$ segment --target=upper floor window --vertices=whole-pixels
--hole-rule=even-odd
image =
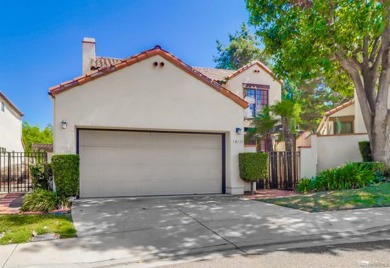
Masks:
[[[335,122],[334,129],[334,133],[337,134],[348,134],[353,133],[353,122]]]
[[[255,117],[258,113],[262,111],[263,108],[269,105],[269,98],[268,89],[264,89],[265,85],[262,85],[250,84],[250,87],[244,88],[244,99],[248,102],[249,106],[246,111],[246,116],[247,118],[251,118]]]
[[[4,102],[1,102],[1,111],[4,112],[5,110],[5,106]]]

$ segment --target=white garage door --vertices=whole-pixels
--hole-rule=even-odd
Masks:
[[[200,134],[178,133],[146,132],[110,131],[92,130],[79,130],[80,178],[80,194],[82,198],[89,197],[137,196],[152,195],[197,194],[222,193],[222,134]]]

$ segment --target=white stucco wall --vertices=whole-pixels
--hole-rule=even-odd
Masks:
[[[351,135],[343,135],[321,136],[317,136],[317,161],[318,165],[317,168],[317,172],[330,168],[340,166],[348,162],[362,161],[361,155],[359,150],[358,143],[360,141],[364,141],[368,140],[368,136],[365,134],[355,134]],[[313,139],[312,144],[313,146]]]
[[[364,141],[368,140],[368,134],[355,134],[349,135],[333,135],[323,136],[311,135],[311,148],[300,148],[301,158],[301,177],[310,177],[314,176],[319,172],[326,169],[337,167],[349,162],[358,162],[362,160],[358,145],[358,141]]]
[[[317,136],[313,134],[314,135],[310,135],[311,147],[303,147],[299,148],[300,154],[300,177],[303,178],[310,178],[316,175],[317,171]]]
[[[226,84],[226,88],[242,98],[244,97],[243,88],[243,83],[248,83],[268,85],[270,86],[269,93],[269,105],[272,105],[281,100],[281,84],[276,80],[272,76],[257,65],[255,64],[241,73],[229,80]],[[260,72],[255,72],[255,70],[258,71]]]
[[[22,143],[22,119],[20,115],[14,111],[12,107],[0,96],[0,105],[1,107],[1,102],[5,104],[5,108],[4,112],[0,110],[0,147],[7,148],[5,149],[9,152],[15,151],[16,152],[23,152],[24,150]]]
[[[231,100],[202,82],[183,71],[168,61],[159,56],[154,56],[141,62],[125,68],[113,73],[56,95],[54,101],[54,153],[76,153],[76,128],[102,128],[111,129],[180,131],[197,132],[213,132],[226,133],[226,192],[239,195],[243,192],[244,182],[239,178],[238,159],[238,153],[244,151],[243,135],[236,135],[236,127],[243,128],[243,108]],[[163,68],[153,66],[154,61],[166,63]],[[62,129],[61,124],[62,119],[68,122],[67,129]]]

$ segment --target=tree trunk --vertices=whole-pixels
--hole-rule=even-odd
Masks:
[[[285,142],[285,150],[290,152],[293,151],[293,136],[290,130],[290,125],[288,119],[289,118],[282,118],[282,123],[283,131]]]
[[[346,53],[341,49],[334,54],[342,67],[350,76],[353,82],[358,100],[356,105],[360,105],[364,121],[367,131],[369,137],[372,155],[374,161],[383,162],[390,171],[390,113],[388,105],[389,90],[390,84],[390,6],[387,6],[387,22],[384,30],[380,37],[374,41],[381,45],[376,47],[372,51],[368,51],[368,46],[363,46],[363,60],[361,63],[355,58],[348,57]],[[364,40],[368,42],[368,35]]]
[[[268,152],[272,152],[274,151],[272,137],[271,138],[271,133],[267,133],[265,137],[266,147],[266,151]]]

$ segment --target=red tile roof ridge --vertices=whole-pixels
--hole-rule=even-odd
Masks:
[[[243,72],[254,65],[257,65],[270,75],[278,82],[282,85],[283,81],[277,78],[273,73],[265,64],[258,60],[254,60],[235,71],[235,72],[228,77],[228,79],[231,79]]]
[[[83,75],[71,80],[61,83],[60,84],[49,88],[49,94],[53,97],[58,94],[64,91],[88,82],[126,67],[141,61],[155,55],[158,55],[173,63],[174,64],[191,75],[207,84],[216,90],[232,100],[244,108],[248,108],[248,103],[244,100],[227,89],[217,82],[211,79],[187,64],[172,54],[164,50],[159,46],[155,46],[154,48],[141,52],[130,57],[122,60],[108,67],[99,68],[94,72]]]
[[[353,104],[354,104],[354,99],[351,100],[346,102],[332,109],[325,113],[326,116],[332,115],[333,114]]]

